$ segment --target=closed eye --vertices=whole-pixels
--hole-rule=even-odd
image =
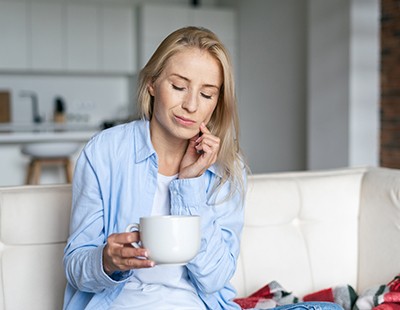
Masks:
[[[179,87],[173,84],[172,83],[172,88],[179,91],[183,91],[184,89],[184,87]]]
[[[201,96],[205,98],[206,99],[212,99],[212,96],[210,95],[204,94],[206,93],[201,93]]]

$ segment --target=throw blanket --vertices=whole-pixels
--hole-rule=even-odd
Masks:
[[[307,301],[323,301],[334,302],[340,305],[346,310],[400,310],[400,273],[392,281],[385,285],[381,285],[365,290],[362,294],[358,296],[354,289],[350,285],[336,286],[322,290],[306,295],[301,299],[293,295],[291,292],[285,291],[283,287],[276,281],[271,282],[254,293],[247,297],[234,299],[243,309],[270,309],[277,306]]]

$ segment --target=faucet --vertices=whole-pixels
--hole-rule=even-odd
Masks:
[[[34,123],[41,123],[43,120],[41,116],[39,115],[38,98],[37,94],[36,93],[32,91],[27,91],[25,90],[20,92],[20,96],[23,97],[28,97],[31,99],[32,107],[32,119]]]

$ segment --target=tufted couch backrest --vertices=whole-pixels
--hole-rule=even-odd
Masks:
[[[232,281],[240,296],[246,296],[275,279],[286,289],[301,297],[303,294],[337,284],[350,284],[359,291],[376,284],[384,284],[400,271],[400,170],[377,168],[353,168],[315,172],[301,172],[255,175],[250,177],[247,198],[245,225],[243,232],[241,250],[237,271]],[[63,251],[68,234],[71,199],[71,185],[40,185],[32,186],[0,187],[0,310],[28,309],[33,310],[54,310],[62,308],[65,280],[62,264]]]
[[[347,168],[337,170],[299,172],[255,175],[250,177],[246,205],[246,218],[242,237],[241,252],[236,273],[232,282],[238,291],[239,296],[247,296],[273,280],[277,281],[287,290],[302,298],[304,294],[337,285],[351,284],[358,292],[377,284],[385,284],[395,276],[400,270],[400,171],[381,168]]]

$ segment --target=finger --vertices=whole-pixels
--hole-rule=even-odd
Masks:
[[[139,233],[137,232],[127,232],[125,233],[120,233],[111,235],[109,238],[112,236],[112,241],[121,245],[122,245],[134,242],[138,242],[140,239]]]
[[[156,266],[154,262],[148,259],[141,258],[135,257],[129,257],[131,258],[127,258],[119,260],[115,260],[114,262],[116,267],[115,268],[116,270],[125,271],[132,269],[144,268],[148,268]]]
[[[214,145],[219,146],[220,142],[220,138],[215,136],[211,134],[204,134],[195,141],[197,144],[197,145],[203,142],[204,143],[206,143],[210,145]]]
[[[131,243],[139,240],[139,234],[136,232],[132,233],[111,234],[108,238],[106,248],[108,256],[112,258],[119,257],[127,257],[142,256],[147,257],[147,253],[146,249],[133,247]]]
[[[207,127],[203,121],[200,125],[200,130],[203,134],[206,133],[211,133],[209,129]]]
[[[204,159],[205,156],[206,157],[210,158],[215,152],[213,148],[210,146],[205,144],[201,144],[203,145],[199,146],[199,151],[200,149],[203,153],[202,155]]]
[[[154,266],[154,262],[148,259],[148,253],[147,249],[141,248],[132,248],[126,247],[121,250],[121,264],[123,264],[125,268],[126,269],[139,268],[150,267]]]
[[[196,145],[202,145],[200,144],[207,145],[214,149],[219,149],[220,143],[220,139],[217,137],[213,136],[211,137],[207,137],[203,139]]]
[[[203,153],[201,157],[198,161],[198,169],[200,169],[203,171],[207,170],[207,168],[214,164],[216,162],[217,158],[217,156],[213,154],[209,153]]]
[[[201,138],[201,137],[203,134],[201,130],[200,130],[197,135],[193,136],[190,140],[191,141],[197,142],[198,139]]]
[[[202,137],[197,138],[195,142],[197,143],[201,143],[202,142],[206,143],[210,145],[218,145],[219,147],[220,142],[220,138],[210,133],[206,133],[201,136]]]
[[[206,150],[202,152],[201,156],[199,158],[192,166],[193,171],[197,171],[198,175],[200,175],[204,173],[212,164],[216,162],[217,158],[217,154],[210,151],[206,149]]]
[[[133,258],[129,258],[124,261],[125,265],[125,270],[133,269],[146,268],[150,268],[155,266],[155,263],[152,261],[148,259]]]
[[[195,147],[198,145],[197,136],[193,137],[193,138],[189,140],[189,144],[186,151],[187,154],[192,154],[192,156],[195,152]]]
[[[148,252],[146,249],[142,248],[136,248],[129,245],[116,249],[116,254],[120,256],[122,258],[141,257],[143,257],[147,258],[148,256]]]
[[[154,266],[154,262],[147,258],[148,254],[146,249],[140,248],[139,249],[131,247],[126,246],[122,247],[113,247],[107,244],[104,251],[103,257],[104,261],[105,269],[109,271],[113,271],[117,270],[124,271],[135,268],[141,268],[150,267]]]
[[[204,140],[197,144],[195,147],[197,151],[201,151],[204,153],[213,153],[218,154],[219,148],[219,141]]]

